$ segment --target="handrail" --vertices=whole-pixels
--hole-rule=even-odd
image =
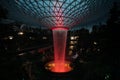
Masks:
[[[53,45],[48,44],[44,44],[46,45],[39,46],[28,48],[23,49],[16,52],[16,53],[20,54],[18,53],[24,53],[25,52],[34,50],[38,49],[45,50],[53,47]]]

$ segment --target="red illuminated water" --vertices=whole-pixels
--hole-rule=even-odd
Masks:
[[[47,63],[45,66],[46,69],[56,73],[63,73],[68,72],[72,70],[72,67],[70,66],[70,62],[66,61],[65,62],[63,65],[62,63],[62,67],[64,67],[64,71],[62,68],[59,68],[59,70],[56,70],[55,66],[56,68],[54,61],[50,61],[52,62]]]
[[[53,33],[53,37],[54,47],[54,65],[55,63],[54,69],[51,69],[55,71],[53,72],[65,72],[66,70],[65,64],[66,64],[65,60],[65,56],[66,44],[67,33],[68,29],[67,28],[63,28],[61,27],[59,28],[57,27],[52,29]]]
[[[66,41],[68,28],[64,27],[64,22],[63,18],[64,20],[63,16],[62,12],[63,13],[61,8],[58,9],[55,5],[54,7],[54,15],[56,20],[55,21],[56,26],[52,28],[53,33],[53,37],[54,49],[54,62],[53,60],[52,65],[53,65],[55,66],[50,66],[51,69],[49,69],[53,72],[58,72],[59,73],[63,72],[67,72],[71,69],[70,66],[64,66],[68,64],[65,60],[65,55],[66,45]]]

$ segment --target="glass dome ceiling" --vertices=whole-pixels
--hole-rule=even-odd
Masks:
[[[45,27],[50,28],[58,26],[66,27],[70,28],[75,26],[78,25],[82,25],[86,24],[90,22],[95,22],[99,19],[104,17],[109,10],[110,7],[113,0],[6,0],[9,4],[8,6],[10,7],[10,3],[13,7],[15,9],[11,9],[9,8],[10,11],[15,10],[17,10],[14,12],[19,12],[17,13],[21,15],[19,17],[25,18],[21,21],[35,22],[43,26],[47,26]]]

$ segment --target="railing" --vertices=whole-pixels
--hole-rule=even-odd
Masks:
[[[39,52],[43,52],[53,47],[53,45],[47,44],[45,44],[45,45],[33,47],[27,48],[22,49],[16,52],[16,53],[20,54],[26,52],[33,51],[36,50],[34,51],[41,53]]]

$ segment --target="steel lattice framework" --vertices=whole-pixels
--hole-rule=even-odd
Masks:
[[[109,6],[109,0],[15,0],[17,5],[17,6],[21,12],[27,16],[29,16],[36,19],[42,24],[50,28],[56,26],[56,25],[59,26],[71,27],[75,25],[80,23],[84,23],[91,20],[95,20],[92,17],[94,16],[95,19],[99,18],[99,17],[101,13],[104,14],[103,12],[106,11]]]

